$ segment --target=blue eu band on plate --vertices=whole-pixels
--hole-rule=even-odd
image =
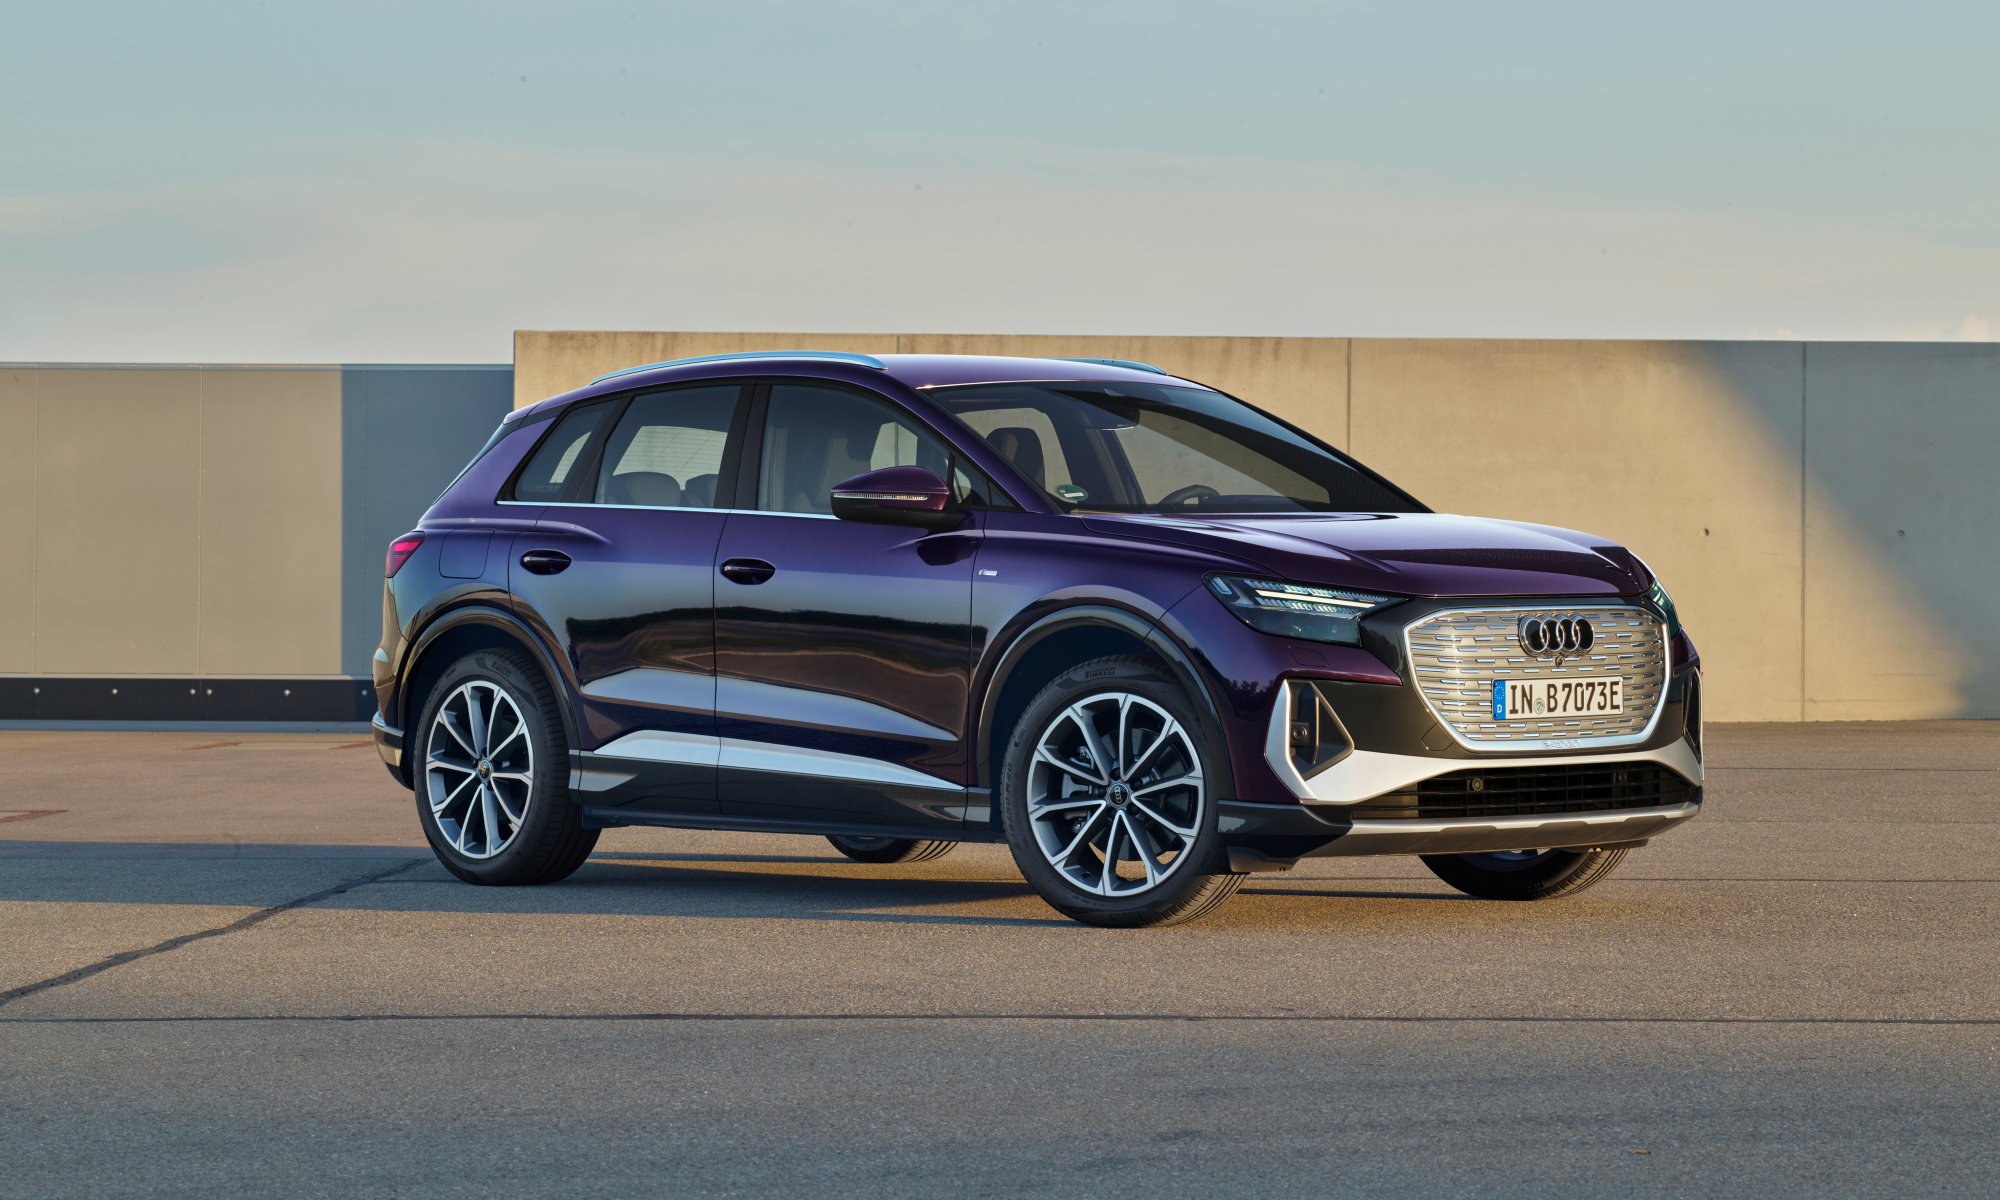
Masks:
[[[1622,676],[1566,680],[1496,680],[1493,685],[1492,699],[1494,719],[1500,721],[1539,716],[1592,716],[1622,713]]]

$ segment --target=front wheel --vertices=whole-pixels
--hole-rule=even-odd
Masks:
[[[999,799],[1006,838],[1018,867],[1046,902],[1069,917],[1093,925],[1128,928],[1163,926],[1193,920],[1221,904],[1240,887],[1244,877],[1226,873],[1226,852],[1219,837],[1213,788],[1216,775],[1197,714],[1185,693],[1157,659],[1118,655],[1080,664],[1045,687],[1024,712],[1004,756]]]
[[[1420,856],[1425,865],[1444,882],[1466,894],[1492,900],[1528,901],[1555,899],[1578,893],[1598,883],[1623,861],[1629,849],[1531,849],[1488,853]]]

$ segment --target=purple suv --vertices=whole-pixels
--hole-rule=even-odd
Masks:
[[[1664,588],[1629,550],[1569,529],[1439,514],[1311,434],[1213,389],[1135,361],[785,352],[712,356],[631,369],[514,413],[388,559],[382,643],[375,656],[376,739],[442,863],[475,884],[530,884],[564,879],[584,861],[602,828],[630,825],[819,835],[864,863],[922,862],[964,841],[1004,841],[1028,880],[1055,909],[1090,924],[1131,927],[1187,921],[1220,904],[1253,872],[1287,870],[1303,857],[1415,854],[1451,886],[1483,898],[1544,900],[1590,887],[1634,848],[1696,815],[1702,799],[1699,662]]]

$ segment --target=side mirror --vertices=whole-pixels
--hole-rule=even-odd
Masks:
[[[936,531],[953,528],[963,520],[963,513],[948,510],[950,492],[944,481],[924,467],[898,466],[862,474],[835,485],[831,493],[832,514],[843,520],[913,527]]]

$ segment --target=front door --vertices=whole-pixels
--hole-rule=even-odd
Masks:
[[[586,806],[707,813],[716,812],[713,625],[715,551],[726,519],[714,495],[733,486],[732,463],[747,415],[745,383],[705,383],[640,394],[569,414],[529,463],[515,488],[518,499],[555,496],[532,533],[515,540],[512,579],[525,612],[569,658],[579,693],[577,713],[582,754],[573,778]]]
[[[761,430],[746,443],[744,500],[754,494],[755,511],[730,514],[717,552],[717,731],[721,739],[719,794],[723,813],[780,820],[851,822],[912,829],[956,829],[963,821],[967,762],[965,740],[972,568],[977,531],[942,533],[838,520],[831,515],[830,488],[853,475],[893,465],[922,465],[944,477],[949,469],[945,447],[909,417],[882,400],[831,387],[775,381],[769,387]]]

